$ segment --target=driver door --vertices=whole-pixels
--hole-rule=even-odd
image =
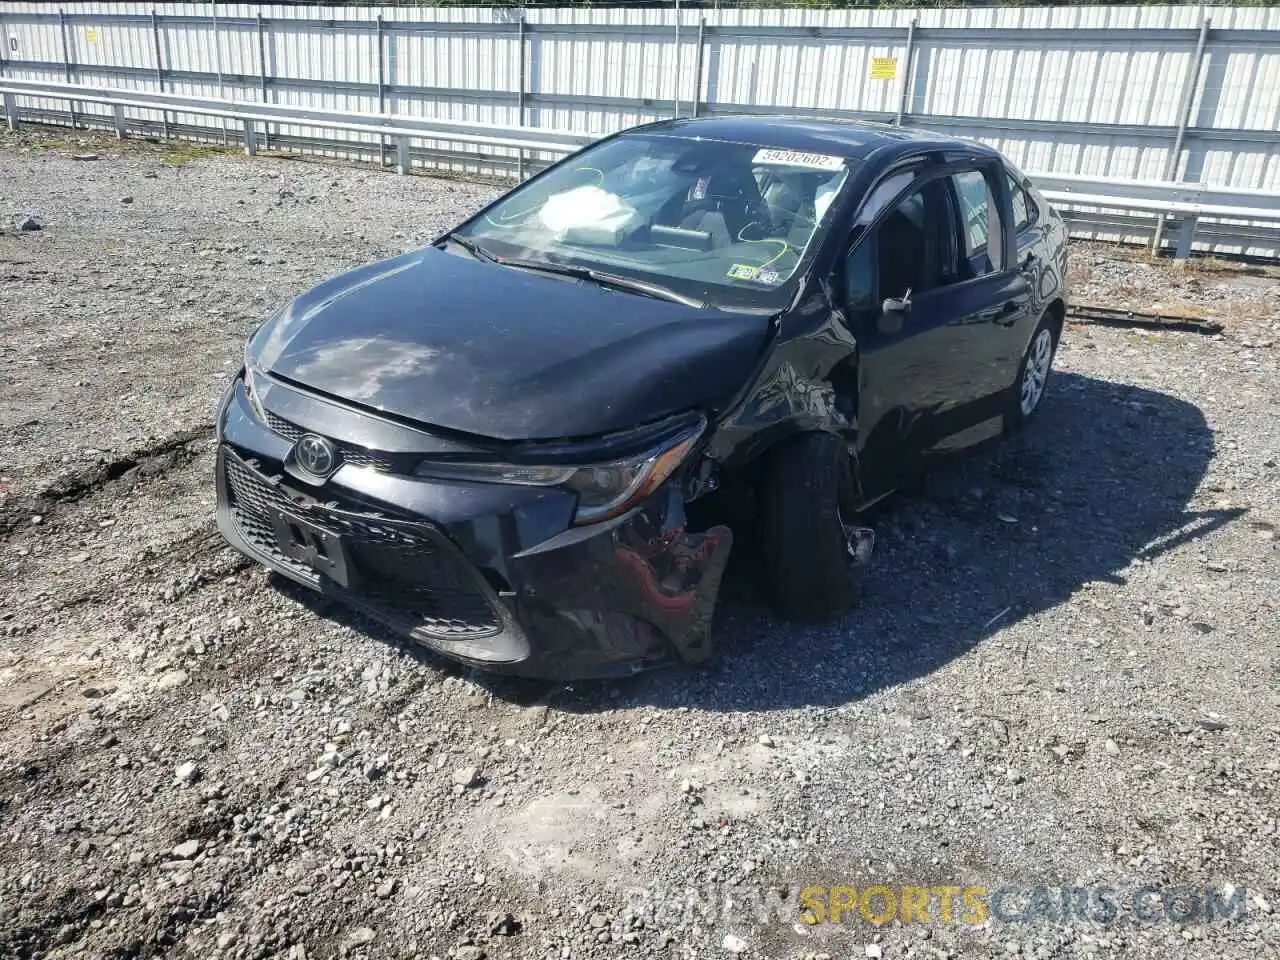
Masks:
[[[901,485],[918,467],[924,453],[936,443],[937,427],[966,396],[962,369],[958,369],[956,353],[959,315],[947,285],[954,282],[957,266],[955,210],[943,176],[921,176],[862,228],[857,227],[837,290],[842,290],[842,313],[859,347],[858,453],[864,501],[872,501]]]

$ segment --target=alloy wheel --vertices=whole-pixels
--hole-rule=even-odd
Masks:
[[[1030,416],[1035,410],[1043,396],[1053,357],[1053,340],[1051,331],[1046,328],[1039,331],[1033,340],[1028,350],[1020,392],[1020,411],[1024,417]]]

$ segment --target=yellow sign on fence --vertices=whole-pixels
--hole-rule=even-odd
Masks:
[[[871,57],[870,78],[874,80],[891,80],[897,77],[898,58],[894,57]]]
[[[87,28],[85,35],[86,43],[90,45],[96,45],[98,42],[98,35],[95,28]]]

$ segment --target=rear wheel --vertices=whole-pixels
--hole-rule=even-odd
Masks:
[[[837,436],[813,432],[785,441],[768,454],[762,468],[758,490],[759,546],[760,564],[773,605],[779,614],[794,619],[819,619],[835,617],[851,607],[860,593],[863,564],[871,547],[866,535],[848,523],[852,516],[853,495],[851,462],[844,444]]]
[[[1016,430],[1026,423],[1037,411],[1046,391],[1057,344],[1057,327],[1055,315],[1046,311],[1033,334],[1021,362],[1016,380],[1012,386],[1005,417],[1006,427],[1010,430]]]

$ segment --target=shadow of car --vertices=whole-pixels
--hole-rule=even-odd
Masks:
[[[721,711],[754,711],[842,705],[929,674],[973,648],[1000,629],[1061,604],[1091,581],[1123,582],[1134,560],[1150,560],[1237,518],[1242,509],[1193,510],[1190,506],[1214,452],[1213,434],[1198,407],[1166,394],[1071,373],[1060,373],[1036,428],[931,474],[920,489],[897,499],[878,516],[876,550],[862,603],[838,621],[806,625],[780,624],[754,602],[752,584],[733,568],[715,629],[719,659],[709,668],[635,677],[624,685],[625,699],[665,707],[689,706]],[[563,710],[610,710],[620,702],[599,685],[584,685],[555,701]]]

